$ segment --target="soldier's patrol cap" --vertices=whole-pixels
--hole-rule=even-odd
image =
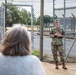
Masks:
[[[55,19],[55,22],[60,22],[60,19]]]

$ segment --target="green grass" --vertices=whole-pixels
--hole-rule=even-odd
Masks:
[[[40,57],[39,56],[39,51],[35,50],[34,49],[33,55]]]

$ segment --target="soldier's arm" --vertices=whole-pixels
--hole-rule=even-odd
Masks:
[[[62,30],[62,39],[65,35],[65,33],[63,29]]]
[[[50,37],[55,37],[55,33],[54,35],[53,30],[52,28],[50,32]]]
[[[63,29],[62,35],[65,35],[65,33]]]

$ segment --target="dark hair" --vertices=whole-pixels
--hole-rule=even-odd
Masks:
[[[5,32],[5,35],[1,44],[1,47],[0,47],[2,54],[6,55],[15,56],[20,56],[29,55],[31,52],[30,39],[28,33],[28,32],[25,27],[21,26],[15,26],[17,27],[13,27]]]

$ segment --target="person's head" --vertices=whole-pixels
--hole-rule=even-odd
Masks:
[[[29,34],[28,36],[28,32],[26,28],[22,26],[15,26],[5,32],[4,38],[3,38],[0,49],[1,49],[2,54],[6,55],[15,56],[20,56],[29,55],[31,52],[30,39]]]
[[[55,26],[56,28],[60,28],[60,20],[59,19],[55,19]]]

